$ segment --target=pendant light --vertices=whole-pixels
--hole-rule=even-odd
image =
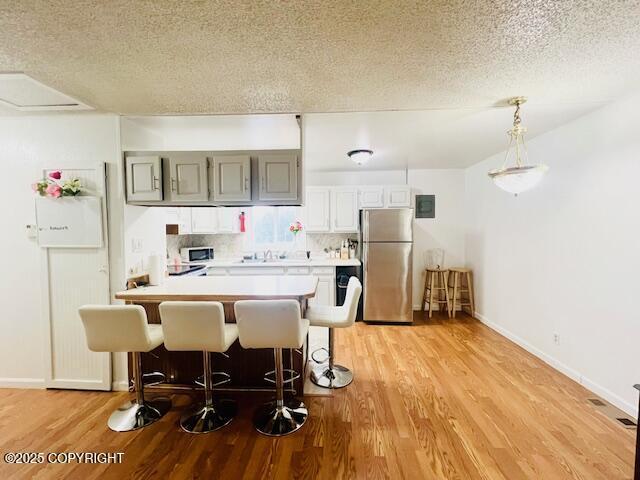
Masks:
[[[515,106],[513,128],[507,132],[510,138],[503,165],[500,169],[491,170],[488,174],[497,186],[502,189],[517,196],[520,193],[535,187],[541,180],[548,168],[547,166],[542,164],[534,165],[527,165],[528,157],[524,137],[527,129],[521,125],[520,110],[520,106],[526,102],[526,97],[514,97],[509,100],[509,105]],[[511,150],[515,152],[515,166],[508,166]]]

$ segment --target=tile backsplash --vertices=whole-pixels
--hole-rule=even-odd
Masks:
[[[190,247],[209,246],[214,247],[216,258],[239,258],[244,252],[251,251],[251,248],[245,248],[245,234],[192,234],[188,235],[167,235],[167,257],[170,262],[180,257],[180,248]],[[308,250],[312,252],[312,256],[319,257],[325,257],[324,248],[339,248],[342,242],[347,239],[358,240],[358,235],[354,233],[350,234],[334,233],[307,233],[296,248],[303,250]]]

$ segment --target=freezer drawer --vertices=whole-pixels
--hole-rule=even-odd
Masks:
[[[412,323],[412,243],[364,243],[363,247],[364,275],[364,321]]]

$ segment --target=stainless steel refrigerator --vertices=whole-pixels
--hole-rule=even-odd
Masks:
[[[413,210],[408,208],[401,209],[365,209],[361,211],[361,239],[364,285],[363,292],[364,312],[363,321],[376,322],[410,323],[413,321],[412,314],[412,252],[413,245],[412,230]]]

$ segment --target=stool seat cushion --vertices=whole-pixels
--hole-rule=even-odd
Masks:
[[[471,271],[471,269],[463,267],[450,267],[448,270],[451,272],[466,273],[470,273]]]
[[[243,348],[300,348],[303,344],[309,328],[309,321],[301,318],[300,305],[296,300],[247,300],[235,302],[234,306],[240,341]]]
[[[347,286],[347,290],[344,304],[341,306],[317,306],[313,305],[308,307],[305,316],[309,321],[311,326],[315,326],[333,328],[346,328],[352,326],[356,319],[357,315],[358,304],[362,290],[362,286],[357,277],[351,277]]]
[[[149,352],[163,343],[163,333],[159,325],[155,326],[148,325],[145,309],[139,305],[85,305],[77,309],[84,326],[88,347],[91,351],[102,352]]]
[[[160,304],[159,309],[164,335],[166,349],[170,351],[197,351],[226,352],[238,337],[237,325],[231,324],[226,324],[223,305],[219,302],[199,301],[167,301]]]

